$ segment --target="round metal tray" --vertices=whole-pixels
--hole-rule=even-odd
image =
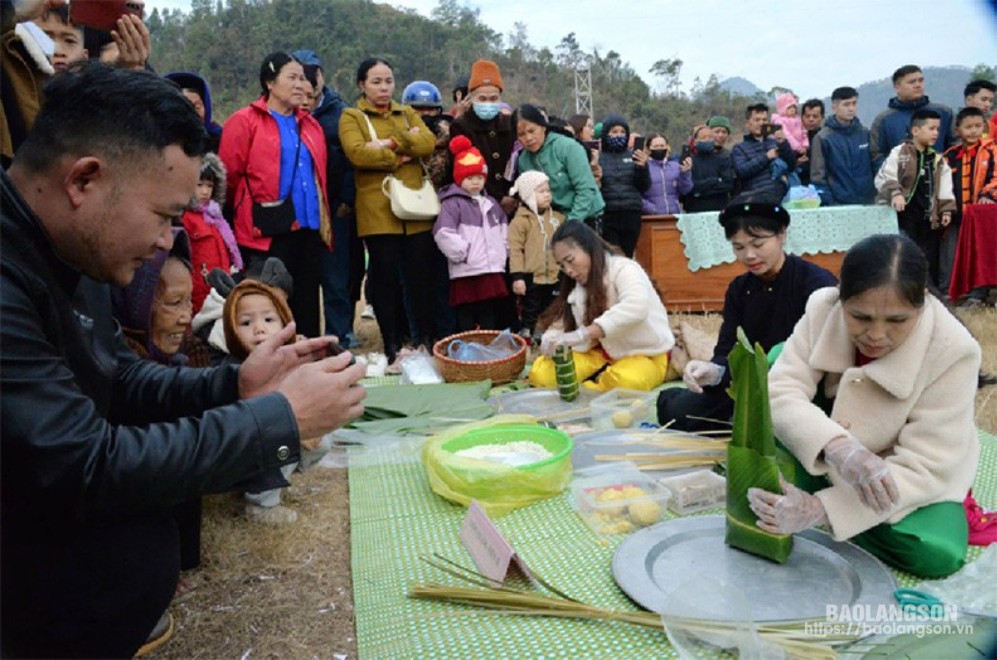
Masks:
[[[812,529],[795,535],[793,552],[786,564],[779,564],[730,547],[724,542],[725,516],[696,516],[663,522],[635,533],[619,545],[613,560],[613,574],[618,585],[635,602],[648,610],[678,616],[707,613],[714,620],[735,620],[745,618],[758,622],[772,622],[826,616],[828,605],[869,605],[875,610],[878,606],[894,604],[893,592],[897,586],[894,576],[880,561],[854,544],[834,541],[827,533]],[[750,608],[749,618],[742,612],[721,612],[716,606],[718,595],[712,588],[688,588],[696,583],[697,575],[723,584],[741,595]]]

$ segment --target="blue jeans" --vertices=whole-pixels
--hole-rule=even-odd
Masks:
[[[345,217],[336,217],[332,218],[333,242],[333,251],[323,250],[320,260],[320,273],[324,305],[325,333],[337,336],[344,347],[348,347],[347,335],[353,332],[355,308],[350,296],[350,248],[355,227],[355,221],[352,214]]]

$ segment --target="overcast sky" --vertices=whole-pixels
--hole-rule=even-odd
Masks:
[[[531,44],[553,48],[572,31],[585,52],[597,47],[602,54],[615,49],[649,84],[657,84],[647,71],[659,59],[678,57],[683,60],[682,79],[687,89],[697,75],[704,81],[714,72],[722,79],[737,76],[747,78],[766,91],[775,85],[791,88],[801,98],[828,96],[833,88],[887,77],[898,67],[909,62],[925,66],[997,64],[997,18],[992,0],[837,0],[833,2],[796,1],[771,3],[740,0],[646,0],[614,3],[610,0],[463,0],[466,6],[480,10],[480,21],[506,36],[517,21],[526,23]],[[438,0],[398,0],[392,5],[412,8],[428,17]],[[190,9],[190,0],[147,0],[148,7]],[[371,44],[371,54],[376,54],[378,45]]]

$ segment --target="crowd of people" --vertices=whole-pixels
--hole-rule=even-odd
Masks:
[[[788,350],[773,372],[774,422],[787,447],[810,474],[826,475],[831,486],[812,497],[798,479],[781,494],[752,495],[762,527],[787,534],[817,524],[830,525],[839,538],[864,536],[867,548],[899,566],[942,575],[960,566],[959,542],[919,564],[894,552],[894,535],[874,532],[962,494],[971,482],[976,458],[968,383],[979,370],[979,348],[926,286],[947,290],[962,210],[997,199],[992,82],[971,81],[959,112],[929,102],[919,67],[903,66],[892,76],[897,95],[867,131],[856,118],[858,94],[851,86],[834,89],[828,118],[822,101],[787,95],[745,108],[743,139],[729,146],[733,125],[725,116],[706,117],[687,139],[635,133],[624,115],[555,117],[538,104],[508,105],[499,66],[480,58],[454,87],[449,109],[435,83],[413,81],[396,101],[394,68],[384,57],[359,62],[353,103],[327,85],[321,57],[307,49],[267,54],[259,66],[259,98],[221,122],[213,115],[210,82],[196,71],[156,75],[149,65],[150,39],[140,16],[127,14],[102,36],[75,24],[59,0],[3,1],[3,207],[2,366],[3,398],[3,655],[129,655],[150,650],[171,634],[170,604],[181,571],[199,564],[201,493],[243,490],[250,521],[293,524],[297,513],[281,505],[280,490],[325,434],[362,413],[364,371],[339,350],[358,346],[353,317],[365,285],[389,361],[398,366],[405,345],[425,348],[461,330],[514,328],[540,349],[528,378],[534,386],[554,385],[553,352],[569,346],[584,387],[653,390],[665,381],[675,340],[663,301],[634,257],[644,216],[717,211],[727,239],[747,272],[730,283],[714,359],[685,365],[686,390],[665,390],[658,400],[659,416],[691,430],[731,416],[726,357],[741,326],[766,350]],[[838,290],[835,275],[782,251],[791,218],[781,203],[791,188],[811,185],[827,205],[889,203],[897,210],[902,237],[879,237],[849,253]],[[911,412],[941,388],[953,402],[940,424],[957,436],[959,464],[927,485],[917,467],[929,453],[924,440],[883,460],[907,432],[929,433]],[[887,428],[873,413],[808,408],[820,382],[829,398],[855,405],[850,368],[866,368],[885,409],[905,411]],[[877,373],[878,365],[904,360],[917,392]],[[972,290],[963,305],[985,305],[986,288]],[[963,532],[947,507],[942,528]],[[815,425],[824,435],[802,438],[794,432]],[[926,356],[943,336],[951,348]],[[935,552],[932,538],[909,552]],[[52,40],[51,52],[39,47],[38,32]],[[806,367],[812,352],[829,355]]]

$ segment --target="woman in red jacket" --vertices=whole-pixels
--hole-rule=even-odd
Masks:
[[[319,335],[319,257],[322,249],[331,249],[330,215],[325,195],[327,153],[323,131],[317,121],[300,108],[306,97],[306,82],[301,64],[285,53],[277,52],[265,57],[260,70],[261,98],[233,114],[225,124],[219,154],[228,172],[227,189],[234,220],[236,239],[240,247],[248,274],[258,273],[267,258],[273,256],[281,259],[294,280],[294,290],[289,300],[299,333],[309,336]],[[254,223],[254,207],[287,199],[293,203],[294,220],[288,227],[261,229],[258,216]]]

